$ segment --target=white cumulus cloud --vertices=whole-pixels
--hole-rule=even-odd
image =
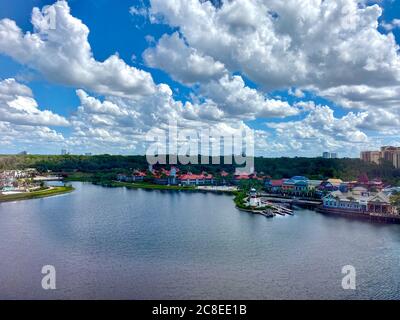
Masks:
[[[33,8],[32,21],[34,29],[33,33],[28,32],[24,34],[14,21],[9,19],[0,19],[0,53],[6,54],[17,61],[42,73],[48,80],[67,85],[83,88],[103,94],[107,94],[119,96],[127,96],[148,95],[154,93],[155,87],[151,74],[128,65],[115,54],[111,56],[102,62],[95,60],[88,39],[89,29],[78,19],[72,16],[67,1],[59,0],[54,5],[44,7],[41,11],[37,8]]]
[[[12,124],[23,125],[52,126],[68,126],[69,124],[65,118],[54,113],[48,110],[40,110],[36,101],[33,97],[31,90],[26,86],[17,82],[15,79],[10,78],[0,81],[0,121],[7,122]]]

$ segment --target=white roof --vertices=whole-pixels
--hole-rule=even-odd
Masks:
[[[346,201],[367,202],[373,202],[390,203],[390,199],[383,192],[375,193],[374,194],[368,193],[368,195],[362,195],[359,193],[353,193],[352,191],[343,193],[340,190],[329,193],[325,198],[332,197],[344,202]]]

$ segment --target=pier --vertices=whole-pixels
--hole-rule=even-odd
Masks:
[[[294,213],[292,209],[287,208],[284,206],[274,204],[270,202],[266,202],[265,204],[271,208],[270,210],[275,214],[282,215],[280,216],[290,215],[294,215]]]
[[[262,215],[268,218],[270,218],[274,217],[277,215],[285,216],[288,215],[294,216],[294,212],[291,208],[287,208],[285,205],[273,203],[260,198],[259,206],[257,207],[252,207],[250,206],[246,209],[242,208],[238,208],[239,210],[256,214]],[[249,200],[245,203],[249,204]],[[260,209],[263,208],[265,209]]]
[[[307,199],[289,198],[284,197],[272,196],[268,194],[260,194],[261,201],[266,202],[282,204],[287,204],[291,209],[295,206],[306,208],[314,209],[322,204],[321,200],[314,199],[316,200]]]

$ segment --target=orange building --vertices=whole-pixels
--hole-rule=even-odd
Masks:
[[[392,163],[395,168],[400,168],[400,147],[387,146],[383,146],[380,151],[365,151],[361,152],[360,158],[364,161],[373,163],[380,164],[383,160]]]

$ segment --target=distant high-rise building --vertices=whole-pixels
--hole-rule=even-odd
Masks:
[[[61,151],[61,155],[67,155],[68,153],[68,151],[66,149],[62,149]]]
[[[362,152],[361,153],[361,157],[360,155],[361,160],[368,162],[379,164],[380,164],[381,156],[381,152],[379,151],[364,151]]]
[[[28,152],[27,151],[23,151],[19,153],[17,154],[19,155],[28,155]]]
[[[400,168],[400,150],[398,151],[394,154],[394,156],[393,163],[395,167],[396,168]]]
[[[326,159],[336,159],[338,157],[337,153],[325,152],[323,152],[322,157]]]
[[[92,156],[92,153],[85,153],[85,156]]]
[[[365,151],[361,152],[360,156],[361,160],[368,162],[379,164],[383,161],[384,161],[392,163],[395,168],[400,168],[400,147],[387,146],[383,146],[380,151]]]

